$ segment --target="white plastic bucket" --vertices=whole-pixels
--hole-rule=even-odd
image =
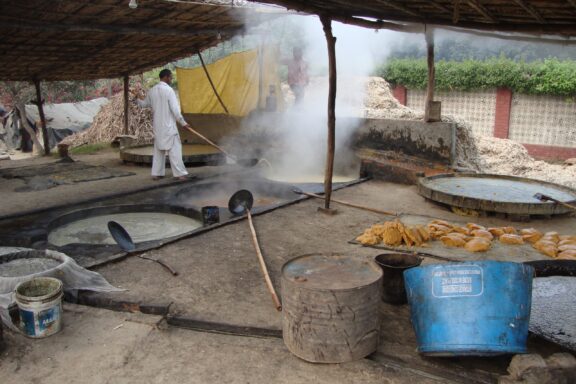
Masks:
[[[54,334],[60,331],[62,323],[62,307],[63,285],[61,281],[57,279],[48,277],[39,277],[18,284],[15,289],[15,298],[19,309],[20,321],[20,328],[25,335],[32,338],[43,338]]]

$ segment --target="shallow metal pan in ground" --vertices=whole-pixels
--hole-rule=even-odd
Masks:
[[[183,160],[186,165],[201,164],[225,164],[226,157],[221,152],[209,145],[201,144],[183,144],[182,148],[183,156],[182,154]],[[138,164],[152,164],[153,154],[153,145],[141,145],[122,149],[120,151],[120,159],[123,161]]]
[[[175,199],[180,204],[193,206],[199,208],[206,206],[216,206],[227,209],[230,196],[238,190],[243,189],[250,190],[254,196],[254,209],[277,206],[289,201],[293,201],[299,199],[292,192],[290,187],[284,184],[270,182],[260,179],[245,179],[247,180],[224,181],[210,182],[194,184],[184,187],[175,193]],[[221,217],[225,217],[224,212],[220,212]]]
[[[552,215],[569,213],[570,209],[561,205],[550,202],[543,202],[533,197],[537,193],[543,193],[561,201],[572,204],[576,203],[576,191],[566,187],[538,180],[510,176],[481,174],[443,174],[419,179],[418,191],[420,195],[434,201],[456,207],[488,212],[494,212],[518,215]]]
[[[144,219],[159,221],[155,224],[162,224],[163,220],[177,219],[171,230],[162,225],[156,225],[159,231],[151,236],[144,234],[140,240],[135,239],[137,243],[148,243],[178,236],[186,232],[202,227],[201,214],[196,209],[164,204],[133,204],[127,205],[108,206],[78,210],[58,217],[49,224],[47,229],[48,241],[52,246],[61,247],[73,244],[88,245],[92,247],[109,247],[115,243],[109,235],[106,223],[115,216],[120,216],[124,214],[143,215]],[[73,237],[76,229],[78,241],[69,242],[68,238],[60,242],[57,231],[69,231]],[[102,221],[102,228],[83,228],[84,221],[97,218]],[[74,224],[78,223],[79,227],[75,229]],[[181,223],[184,228],[178,228]]]

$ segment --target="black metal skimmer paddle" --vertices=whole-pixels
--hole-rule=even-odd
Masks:
[[[172,275],[177,276],[179,273],[170,266],[161,260],[150,257],[143,254],[138,254],[135,244],[127,231],[123,226],[118,223],[114,221],[109,221],[107,225],[110,233],[120,248],[129,254],[134,255],[140,258],[156,262],[169,271]]]

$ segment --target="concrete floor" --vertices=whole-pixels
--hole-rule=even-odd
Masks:
[[[110,168],[134,173],[134,175],[74,184],[70,185],[60,185],[54,188],[39,191],[19,192],[14,192],[15,189],[26,185],[22,179],[0,179],[0,194],[2,198],[2,204],[0,204],[0,217],[18,214],[27,211],[47,208],[78,203],[103,196],[136,191],[161,185],[166,185],[176,182],[171,176],[170,166],[167,166],[166,178],[156,181],[152,180],[149,166],[142,166],[122,163],[116,150],[108,149],[94,154],[74,155],[74,160],[85,162],[92,165],[103,166]],[[36,157],[13,161],[3,161],[0,165],[2,169],[46,164],[56,162],[58,158],[51,156],[49,157]],[[231,165],[216,167],[206,167],[188,168],[191,176],[202,176],[217,172],[222,173],[238,170],[239,167]]]
[[[289,354],[280,339],[263,339],[209,334],[167,327],[158,316],[128,314],[78,306],[67,306],[65,316],[66,325],[62,333],[43,340],[31,340],[8,332],[5,336],[6,351],[0,356],[0,376],[4,382],[37,383],[158,383],[167,382],[216,383],[376,383],[494,382],[496,376],[504,372],[509,359],[429,359],[420,357],[415,351],[416,340],[408,319],[408,306],[396,307],[382,304],[383,325],[380,350],[372,359],[337,365],[315,365],[306,363]],[[151,251],[149,256],[162,258],[181,273],[174,278],[157,264],[134,257],[96,269],[112,283],[129,291],[117,295],[117,299],[131,299],[146,302],[172,302],[170,314],[217,322],[280,329],[280,314],[275,311],[260,272],[245,220]],[[339,252],[369,259],[382,252],[347,243],[366,227],[382,219],[380,215],[340,206],[336,216],[328,216],[315,211],[322,203],[317,200],[309,200],[255,217],[255,225],[275,285],[279,288],[281,265],[295,256],[316,252]],[[372,181],[336,192],[334,197],[386,210],[432,216],[449,220],[472,221],[487,225],[511,224],[499,218],[463,218],[420,197],[415,187]],[[137,176],[59,187],[42,193],[45,200],[64,201],[58,192],[85,198],[113,191],[125,191],[149,182],[148,168],[140,168]],[[574,217],[564,217],[518,225],[569,233],[574,232]],[[36,195],[28,200],[8,194],[9,201],[20,209],[48,206]],[[545,354],[561,350],[539,340],[532,340],[529,350]],[[94,155],[101,164],[113,164],[116,160],[110,156]],[[424,263],[438,262],[427,258]],[[105,189],[103,182],[111,182]]]
[[[290,354],[279,339],[262,339],[201,333],[172,328],[158,327],[161,318],[154,316],[127,314],[80,306],[67,305],[65,309],[65,326],[60,334],[41,340],[31,340],[19,335],[7,334],[6,340],[7,348],[0,356],[0,377],[3,383],[37,383],[47,384],[78,383],[88,384],[123,383],[250,383],[254,384],[281,383],[291,384],[326,383],[372,383],[385,384],[418,382],[424,384],[441,382],[406,372],[401,372],[366,359],[346,364],[332,365],[317,365],[307,363]]]

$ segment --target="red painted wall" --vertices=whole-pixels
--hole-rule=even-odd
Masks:
[[[400,85],[398,85],[393,88],[392,93],[393,91],[393,96],[398,100],[400,104],[406,106],[407,102],[407,90],[404,86]]]
[[[509,131],[511,108],[512,96],[512,92],[508,89],[503,88],[499,88],[497,91],[496,98],[494,130],[493,133],[494,137],[507,139],[509,136]]]

